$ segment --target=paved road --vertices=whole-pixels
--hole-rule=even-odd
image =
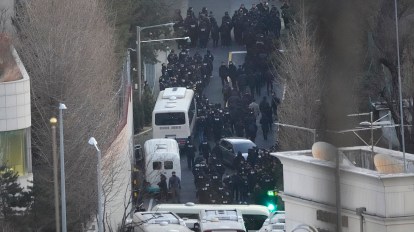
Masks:
[[[207,47],[215,57],[214,64],[213,77],[209,85],[205,90],[205,95],[207,96],[211,103],[220,103],[223,105],[221,80],[218,75],[218,68],[221,64],[222,61],[228,61],[228,54],[232,51],[245,51],[244,46],[234,45],[228,48],[213,48],[211,41],[210,41]],[[210,11],[212,11],[217,21],[221,24],[221,18],[226,10],[231,16],[234,11],[238,9],[242,3],[249,9],[253,3],[257,3],[260,1],[244,0],[189,0],[188,6],[193,7],[196,14],[205,6]],[[195,194],[194,178],[190,170],[187,168],[186,157],[182,157],[181,163],[182,171],[182,178],[181,203],[192,202],[197,202]],[[259,129],[257,134],[256,143],[260,148],[268,148],[274,144],[275,140],[275,132],[272,132],[269,136],[267,141],[263,140],[262,132],[259,124]],[[244,60],[244,54],[234,54],[232,60],[237,66],[243,64]],[[255,99],[258,104],[266,92],[264,88],[260,97],[256,96]],[[279,8],[280,4],[279,0],[270,2]],[[199,49],[198,50],[202,56],[206,53],[206,49]],[[276,91],[280,95],[282,94],[279,86],[275,85]],[[197,49],[192,49],[191,52],[194,53]],[[232,170],[226,170],[227,174]],[[181,13],[185,14],[185,11]]]

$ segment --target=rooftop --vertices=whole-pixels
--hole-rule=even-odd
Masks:
[[[386,149],[378,147],[374,147],[374,154],[371,150],[371,147],[363,146],[351,147],[339,148],[345,158],[341,163],[341,170],[382,179],[385,178],[393,177],[414,176],[414,155],[412,154],[406,153],[407,173],[403,173],[402,171],[403,157],[402,152]],[[318,166],[335,167],[333,160],[319,159],[312,155],[312,150],[304,150],[302,151],[292,151],[275,153],[277,157],[313,164]],[[385,164],[381,164],[377,161],[379,157],[385,157]],[[393,167],[393,171],[383,170],[385,166]]]
[[[0,82],[7,82],[14,81],[22,79],[22,75],[17,65],[13,56],[11,42],[11,38],[4,34],[0,34]]]

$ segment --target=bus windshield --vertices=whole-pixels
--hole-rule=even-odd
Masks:
[[[185,124],[185,114],[182,112],[177,112],[173,113],[159,113],[155,114],[155,125],[163,126],[164,125],[181,125]]]

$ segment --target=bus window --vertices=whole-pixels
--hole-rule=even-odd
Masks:
[[[268,217],[263,215],[259,215],[243,214],[243,218],[245,225],[247,231],[251,230],[258,231],[262,227],[264,222]]]
[[[162,166],[162,163],[159,161],[155,161],[157,162],[153,162],[153,170],[160,170]]]
[[[191,125],[193,119],[195,114],[195,105],[194,101],[196,100],[192,100],[190,106],[190,107],[188,111],[189,124]]]
[[[169,170],[169,169],[173,169],[173,162],[171,161],[165,161],[164,164],[164,169]]]
[[[159,113],[155,114],[155,125],[161,125],[159,126],[166,125],[181,125],[185,124],[185,114],[182,112],[176,112],[174,113]]]

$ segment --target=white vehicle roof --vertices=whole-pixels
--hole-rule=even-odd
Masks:
[[[213,230],[214,231],[224,231],[228,230],[235,231],[245,231],[244,221],[240,212],[236,209],[231,209],[233,210],[227,209],[229,210],[200,210],[200,226],[201,232]]]
[[[185,204],[160,204],[156,205],[151,209],[154,211],[158,210],[167,211],[173,212],[179,214],[189,214],[193,213],[199,215],[200,210],[207,209],[223,210],[232,209],[238,209],[243,214],[255,214],[269,216],[269,211],[266,206],[260,205],[247,205],[239,204],[235,205],[225,204],[196,204],[189,202]]]
[[[190,89],[187,89],[183,87],[175,87],[173,88],[167,88],[159,93],[153,112],[155,113],[170,112],[186,112],[189,108],[194,95],[194,91]]]
[[[172,232],[187,232],[192,231],[186,227],[184,221],[175,214],[170,212],[162,211],[154,212],[156,211],[148,211],[146,212],[138,212],[134,213],[134,215],[132,223],[142,231],[149,232],[171,231]]]
[[[179,149],[178,144],[176,140],[172,139],[160,138],[162,139],[151,139],[146,141],[144,145],[144,149],[146,154],[148,154],[152,156],[163,155],[167,153],[179,154]]]

